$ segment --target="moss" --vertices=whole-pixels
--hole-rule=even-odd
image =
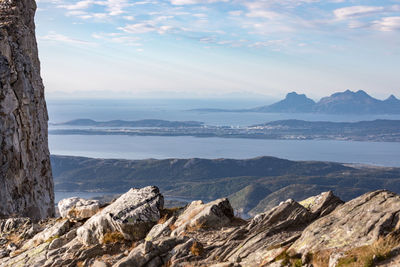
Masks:
[[[60,236],[58,235],[54,235],[56,236],[53,236],[47,239],[45,242],[50,243],[54,240],[60,238]]]
[[[287,252],[287,250],[284,251],[276,257],[274,261],[281,261],[281,266],[285,266],[289,265],[293,267],[300,267],[303,265],[302,262],[301,258],[300,258],[296,256],[291,257]]]

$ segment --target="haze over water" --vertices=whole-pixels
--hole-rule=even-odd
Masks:
[[[294,160],[315,160],[370,164],[385,166],[400,166],[400,143],[366,142],[319,140],[298,141],[294,140],[267,140],[215,138],[140,136],[123,136],[109,135],[105,136],[81,135],[49,135],[49,142],[51,154],[92,157],[99,158],[139,159],[154,158],[160,159],[169,158],[238,158],[242,159],[260,156],[272,156]],[[400,119],[400,115],[363,115],[347,116],[312,114],[237,113],[219,113],[187,111],[196,108],[249,108],[267,104],[266,100],[153,100],[84,100],[48,101],[50,122],[62,122],[79,118],[87,118],[102,121],[115,119],[128,120],[153,119],[176,120],[190,120],[201,121],[211,125],[245,126],[269,121],[287,119],[298,119],[316,121],[354,121],[380,119]]]

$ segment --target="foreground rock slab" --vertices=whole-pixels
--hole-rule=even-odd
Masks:
[[[400,217],[400,196],[394,193],[384,190],[380,190],[365,194],[342,205],[331,213],[310,224],[303,232],[301,236],[289,249],[295,252],[303,254],[328,249],[345,249],[369,245],[376,241],[380,236],[384,236],[400,228],[399,215]]]
[[[164,209],[162,196],[157,187],[146,187],[141,189],[132,189],[114,202],[85,221],[79,221],[67,218],[51,219],[37,223],[27,218],[0,220],[0,266],[33,266],[54,267],[58,266],[113,267],[133,266],[138,267],[156,267],[160,266],[179,267],[195,266],[236,267],[270,266],[329,266],[385,266],[397,266],[400,258],[400,196],[390,192],[382,190],[369,193],[343,204],[332,192],[325,192],[300,202],[289,199],[249,220],[243,220],[234,216],[229,200],[221,199],[208,203],[196,201],[183,208]]]
[[[80,198],[74,197],[70,198],[64,199],[58,202],[58,207],[61,217],[66,218],[77,221],[92,217],[95,214],[99,211],[100,207],[100,202],[97,200],[87,200]]]
[[[113,203],[92,217],[81,227],[77,231],[78,238],[86,245],[92,245],[101,243],[105,234],[109,233],[118,232],[122,234],[126,240],[138,240],[143,239],[151,228],[157,223],[160,218],[160,212],[164,204],[164,200],[157,187],[150,186],[140,189],[132,189],[124,194]]]
[[[187,230],[194,230],[202,228],[207,228],[220,227],[230,223],[234,216],[234,212],[227,198],[223,199],[219,199],[209,203],[205,204],[201,201],[193,201],[184,211],[177,219],[174,224],[174,228],[177,228],[170,234],[173,236],[177,236],[181,234]]]

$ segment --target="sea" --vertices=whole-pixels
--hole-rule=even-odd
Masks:
[[[228,158],[243,159],[264,156],[271,156],[293,160],[329,161],[356,164],[364,164],[389,167],[400,167],[400,143],[321,140],[267,140],[236,138],[218,138],[180,137],[105,135],[53,135],[49,134],[49,146],[51,154],[89,157],[96,158],[131,159],[201,158]],[[295,119],[314,121],[333,121],[337,122],[348,121],[352,122],[379,119],[393,119],[400,120],[400,115],[353,115],[349,116],[316,114],[245,113],[193,111],[193,109],[215,108],[226,109],[245,109],[270,104],[269,100],[261,99],[147,99],[123,100],[94,100],[82,99],[56,100],[48,99],[49,123],[58,123],[80,118],[85,118],[99,121],[114,120],[126,120],[159,119],[174,121],[201,121],[208,125],[241,127],[278,120]],[[64,197],[66,193],[56,192],[56,198]],[[86,192],[80,192],[87,197]],[[50,129],[57,127],[50,125]]]

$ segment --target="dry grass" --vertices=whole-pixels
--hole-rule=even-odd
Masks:
[[[176,224],[172,224],[170,225],[169,226],[170,230],[173,231],[177,228],[175,225]]]
[[[190,249],[191,253],[196,256],[200,256],[203,255],[204,251],[204,249],[203,245],[199,242],[195,241],[192,245]]]
[[[173,216],[176,216],[182,208],[178,207],[175,207],[171,208],[166,208],[160,211],[160,221],[159,219],[158,224],[162,224],[164,223]]]
[[[370,267],[374,265],[374,263],[388,259],[391,255],[391,251],[396,247],[400,245],[400,237],[392,235],[388,235],[388,236],[380,238],[371,245],[364,246],[351,249],[345,252],[345,256],[338,261],[337,267]],[[311,255],[311,263],[316,267],[327,267],[329,264],[329,260],[332,250],[323,250],[325,251],[320,251]]]
[[[313,266],[318,267],[328,267],[329,265],[329,261],[332,250],[323,250],[312,254],[309,254],[309,258],[312,260],[310,260]]]
[[[197,222],[193,225],[188,224],[186,227],[186,230],[189,232],[195,232],[201,229],[206,229],[208,228],[205,223],[206,222],[199,223],[201,222]]]
[[[119,232],[108,232],[103,236],[102,243],[105,244],[125,243],[125,239],[123,235]]]
[[[376,262],[382,261],[389,258],[391,255],[391,250],[400,244],[400,239],[392,235],[388,235],[388,236],[384,238],[380,238],[371,245],[355,248],[346,252],[346,257],[340,259],[338,263],[338,267],[344,266],[355,267],[361,266],[368,267],[373,266],[375,261]]]
[[[20,236],[15,233],[11,234],[10,234],[6,237],[8,241],[7,245],[8,244],[12,243],[16,244],[20,243],[22,241],[20,237]]]
[[[73,218],[77,218],[78,216],[78,211],[74,208],[70,209],[68,212],[68,216]]]

